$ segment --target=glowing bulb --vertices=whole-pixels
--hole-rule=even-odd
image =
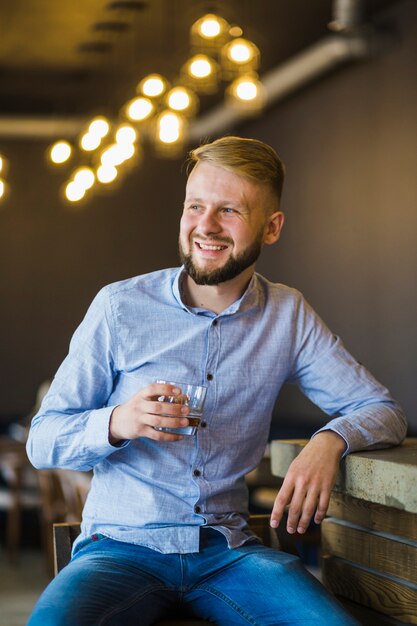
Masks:
[[[80,141],[80,145],[83,150],[88,151],[92,151],[94,150],[100,145],[101,141],[101,137],[98,135],[90,134],[92,133],[88,132],[82,136]]]
[[[188,93],[183,87],[178,87],[171,90],[168,95],[168,101],[169,107],[177,111],[182,111],[188,108],[191,102],[190,97]]]
[[[199,31],[202,36],[209,39],[218,36],[221,30],[221,26],[218,19],[215,15],[207,14],[203,19],[199,27]]]
[[[5,192],[5,183],[1,178],[0,181],[0,198],[2,198],[4,196]]]
[[[67,184],[65,191],[65,194],[68,200],[72,202],[78,202],[84,197],[86,189],[81,186],[77,184],[73,181],[72,181]]]
[[[72,150],[71,145],[66,141],[59,141],[54,143],[50,149],[49,155],[52,162],[56,164],[61,164],[65,162],[70,158]]]
[[[209,59],[203,55],[197,55],[190,63],[189,70],[192,76],[199,78],[203,78],[207,77],[211,74],[212,70],[212,65]]]
[[[96,174],[97,178],[101,183],[106,184],[113,182],[116,178],[118,174],[117,170],[114,166],[108,165],[101,165],[97,170]]]
[[[252,100],[256,98],[258,94],[258,90],[257,86],[253,81],[247,80],[242,80],[236,87],[236,96],[242,100],[247,101]]]
[[[88,134],[99,137],[101,139],[107,135],[110,129],[110,126],[107,120],[103,117],[97,117],[91,122],[88,128]]]
[[[127,109],[127,115],[131,120],[136,121],[140,121],[146,119],[152,113],[153,109],[153,104],[148,98],[139,97],[134,99],[128,104]]]
[[[101,155],[101,164],[107,167],[119,165],[124,162],[124,155],[123,157],[121,146],[118,144],[111,144]]]
[[[228,52],[229,58],[233,61],[237,63],[245,63],[249,61],[252,56],[252,52],[250,48],[244,40],[237,40],[231,45]]]
[[[163,113],[160,117],[158,121],[159,128],[158,131],[158,136],[161,142],[169,144],[176,142],[180,138],[181,132],[181,122],[179,117],[174,113]]]
[[[210,45],[214,47],[224,42],[229,26],[228,22],[222,18],[212,13],[209,13],[198,19],[192,26],[191,31],[191,41],[194,46],[201,45],[201,39],[206,40],[206,44]]]
[[[160,95],[164,92],[166,84],[162,76],[156,74],[152,74],[142,81],[140,85],[143,95],[151,97],[156,97]]]
[[[115,137],[117,144],[126,144],[134,143],[137,138],[137,134],[135,130],[132,126],[127,125],[123,125],[117,130]]]
[[[95,179],[95,175],[91,168],[87,167],[81,167],[77,169],[73,177],[73,181],[76,185],[81,187],[86,190],[92,187],[94,183]]]

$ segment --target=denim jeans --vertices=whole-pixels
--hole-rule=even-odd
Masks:
[[[215,530],[203,529],[201,536],[200,552],[187,554],[163,554],[151,549],[117,541],[98,535],[81,543],[71,561],[48,586],[38,601],[27,626],[146,626],[166,617],[186,613],[211,621],[220,626],[243,625],[296,625],[357,626],[357,622],[349,616],[316,579],[305,570],[298,558],[252,541],[237,549],[229,549],[223,536]]]

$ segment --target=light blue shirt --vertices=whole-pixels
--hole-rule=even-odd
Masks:
[[[258,465],[266,448],[273,406],[283,383],[294,383],[327,414],[334,417],[324,428],[338,432],[346,441],[348,451],[398,444],[405,436],[406,422],[400,408],[390,395],[345,349],[296,290],[270,282],[256,273],[243,296],[219,315],[207,310],[185,306],[181,297],[182,271],[176,267],[112,284],[100,291],[74,335],[70,349],[32,423],[27,448],[30,459],[37,468],[64,468],[95,471],[84,511],[80,539],[97,532],[117,540],[139,544],[167,553],[198,552],[200,525],[216,526],[226,537],[230,547],[240,546],[252,535],[245,524],[248,516],[245,475]],[[111,410],[157,379],[203,384],[208,387],[203,420],[196,436],[169,443],[143,438],[132,440],[117,448],[107,440]]]

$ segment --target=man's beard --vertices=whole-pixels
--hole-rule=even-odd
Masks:
[[[210,271],[206,270],[200,270],[194,263],[191,254],[185,254],[180,241],[179,244],[179,252],[181,261],[188,275],[193,279],[196,284],[203,285],[216,285],[231,280],[240,274],[246,269],[256,262],[261,252],[263,240],[263,228],[252,243],[246,250],[236,257],[231,256],[222,267]]]

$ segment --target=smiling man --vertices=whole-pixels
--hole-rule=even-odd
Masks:
[[[312,518],[319,524],[325,515],[342,456],[356,450],[399,444],[406,434],[406,420],[397,402],[347,351],[295,289],[270,282],[254,271],[262,247],[278,241],[285,218],[279,207],[285,168],[273,149],[260,141],[227,136],[192,151],[179,239],[182,267],[136,277],[105,287],[96,297],[71,343],[71,348],[31,426],[27,450],[37,468],[61,467],[95,472],[83,514],[82,531],[74,547],[72,561],[49,585],[35,607],[29,626],[149,625],[180,610],[224,626],[233,624],[354,626],[355,622],[293,556],[263,546],[249,529],[245,475],[259,464],[267,444],[273,405],[284,382],[294,383],[330,416],[293,463],[275,500],[270,523],[276,528],[288,506],[287,532],[305,532]],[[160,430],[187,427],[189,408],[180,402],[164,403],[164,396],[179,396],[182,384],[154,383],[160,379],[207,386],[203,419],[195,437]]]

